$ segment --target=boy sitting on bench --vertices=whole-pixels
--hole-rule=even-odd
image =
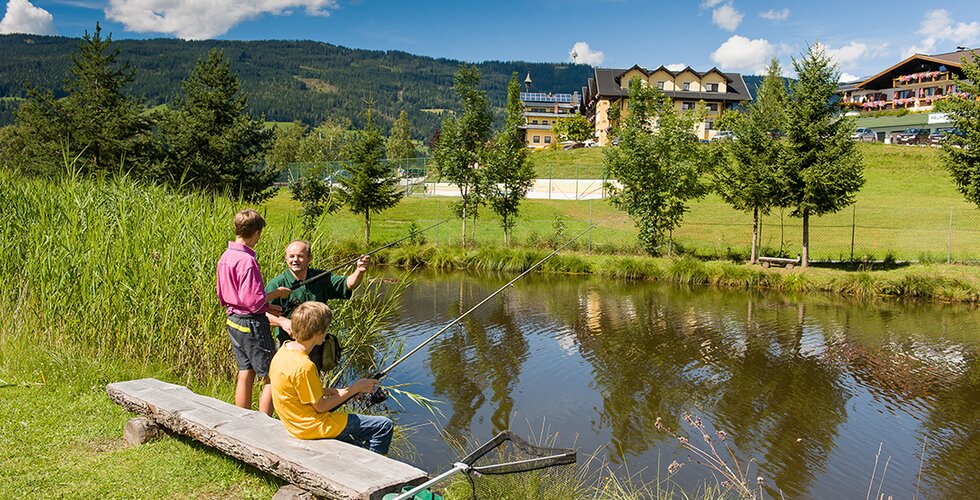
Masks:
[[[360,379],[348,388],[336,389],[323,387],[317,369],[308,356],[313,347],[323,342],[333,314],[325,303],[311,301],[299,305],[292,314],[292,337],[296,340],[284,344],[273,357],[269,372],[274,407],[287,432],[300,439],[313,439],[332,438],[360,446],[380,454],[387,454],[392,439],[393,423],[388,417],[339,413],[330,412],[358,393],[373,393],[379,383],[376,379]]]

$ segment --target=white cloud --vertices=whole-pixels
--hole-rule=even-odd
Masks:
[[[709,9],[714,7],[719,4],[725,0],[705,0],[700,5],[702,9]]]
[[[882,56],[887,54],[887,44],[883,43],[870,45],[863,42],[852,41],[846,45],[836,48],[816,42],[815,45],[822,50],[841,68],[847,69],[856,67],[860,59],[868,57],[875,57]]]
[[[600,65],[604,59],[604,52],[592,50],[587,42],[581,41],[576,43],[575,43],[569,52],[569,57],[572,62],[594,66]]]
[[[684,70],[687,66],[688,65],[681,63],[678,63],[674,64],[669,64],[664,66],[667,70],[674,71],[674,72]]]
[[[728,31],[734,32],[744,17],[742,13],[734,8],[731,2],[729,2],[715,9],[712,14],[712,21],[718,26]]]
[[[291,14],[293,8],[304,8],[307,15],[316,16],[329,16],[330,10],[338,6],[337,0],[213,0],[209,1],[189,0],[110,0],[105,12],[108,19],[122,23],[128,31],[144,33],[148,32],[173,34],[182,39],[207,39],[222,35],[239,23],[265,14],[286,15]]]
[[[846,72],[840,74],[839,82],[844,83],[848,83],[857,81],[862,78]]]
[[[765,19],[776,22],[781,21],[788,19],[790,12],[789,8],[784,8],[778,11],[773,9],[760,13],[758,17]]]
[[[738,35],[733,35],[711,54],[711,58],[721,69],[734,71],[749,72],[757,74],[763,74],[771,58],[782,50],[765,39],[751,39]]]
[[[962,45],[971,46],[980,42],[980,23],[975,21],[970,23],[955,22],[947,11],[943,9],[937,9],[926,13],[921,22],[918,34],[923,35],[924,39],[917,45],[911,46],[904,51],[905,57],[917,53],[931,54],[937,50],[937,45],[941,42],[948,42],[955,46]],[[943,50],[951,50],[951,47],[947,47]]]
[[[56,34],[51,13],[30,3],[30,0],[8,0],[6,13],[0,22],[0,34],[19,33],[46,35]]]

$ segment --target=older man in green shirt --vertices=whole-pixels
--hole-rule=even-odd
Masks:
[[[348,276],[329,274],[294,290],[287,299],[277,299],[271,303],[281,306],[286,313],[282,316],[269,316],[271,326],[279,328],[276,335],[280,342],[291,340],[291,314],[295,307],[304,302],[311,301],[325,302],[331,299],[349,299],[353,292],[361,283],[370,263],[370,256],[364,255],[357,260],[354,272]],[[279,287],[291,288],[297,283],[321,275],[324,271],[308,267],[312,257],[309,241],[297,240],[287,244],[285,251],[285,261],[288,269],[267,282],[266,290],[274,290]],[[324,368],[324,346],[331,348],[327,342],[312,349],[309,357],[321,372]],[[329,371],[335,366],[326,366]]]

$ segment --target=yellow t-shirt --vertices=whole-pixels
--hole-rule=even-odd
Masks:
[[[313,406],[323,395],[323,390],[317,369],[305,351],[294,349],[289,349],[284,346],[279,349],[272,359],[269,372],[274,406],[286,430],[292,435],[301,439],[309,439],[332,438],[338,436],[347,424],[347,413],[318,413]]]

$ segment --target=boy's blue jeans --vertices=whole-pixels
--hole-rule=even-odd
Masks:
[[[347,423],[344,429],[335,439],[359,446],[380,454],[387,454],[393,436],[393,423],[391,419],[381,416],[373,416],[353,414],[348,414]]]

